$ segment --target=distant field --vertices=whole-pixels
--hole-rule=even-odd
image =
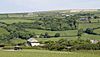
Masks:
[[[91,19],[92,24],[94,22],[100,23],[100,19],[99,18],[97,19]],[[87,19],[86,21],[82,21],[78,20],[78,21],[83,23],[86,22],[88,23]]]
[[[88,34],[84,33],[81,38],[82,39],[91,39],[100,40],[100,35],[96,35]]]
[[[77,30],[73,30],[61,31],[48,31],[44,30],[32,29],[25,29],[28,31],[33,32],[37,34],[42,34],[40,33],[45,34],[43,33],[48,32],[48,34],[53,36],[54,35],[57,33],[60,33],[62,37],[63,36],[73,36],[77,35]]]
[[[82,51],[70,52],[66,52],[54,51],[40,50],[29,50],[15,51],[8,51],[10,50],[6,51],[0,50],[0,57],[100,57],[100,53],[99,55],[100,51]]]
[[[4,22],[8,24],[16,23],[23,22],[34,22],[34,20],[22,19],[1,19],[0,22]]]
[[[53,41],[57,41],[61,39],[73,40],[77,40],[78,39],[77,35],[76,37],[64,37],[52,38],[35,38],[39,41],[43,41],[41,42],[50,41],[48,40]],[[81,39],[85,40],[90,39],[91,39],[94,40],[92,39],[99,40],[100,40],[100,36],[98,35],[92,35],[84,33],[81,37]]]
[[[94,33],[100,34],[100,29],[96,29],[95,31],[94,29]]]
[[[90,28],[95,28],[100,27],[100,23],[81,23],[80,25],[79,23],[79,28],[83,29]]]
[[[35,38],[39,41],[43,41],[41,42],[50,41],[48,40],[53,41],[57,41],[61,39],[73,40],[75,40],[79,37],[59,37],[57,38]]]

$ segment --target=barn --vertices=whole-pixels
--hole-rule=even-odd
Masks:
[[[39,41],[34,38],[31,38],[27,40],[28,45],[33,47],[34,46],[39,46],[41,44],[38,42]]]

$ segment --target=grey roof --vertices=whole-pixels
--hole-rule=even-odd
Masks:
[[[33,42],[37,42],[39,41],[34,38],[31,38],[26,41]]]

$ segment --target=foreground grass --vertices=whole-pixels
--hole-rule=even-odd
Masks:
[[[24,50],[20,51],[0,51],[0,57],[100,57],[99,52],[100,54],[100,51],[93,51],[95,52],[87,51],[89,52],[85,51],[73,52],[66,52],[54,51],[40,50]]]

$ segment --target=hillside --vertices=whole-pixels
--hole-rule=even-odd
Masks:
[[[18,38],[24,40],[26,40],[32,37],[37,38],[37,40],[44,42],[47,41],[51,40],[52,41],[59,41],[57,40],[62,39],[74,40],[78,39],[80,36],[80,39],[87,40],[87,39],[91,40],[93,39],[100,40],[99,30],[100,30],[99,26],[100,24],[100,13],[99,15],[100,11],[97,9],[73,9],[69,10],[63,10],[47,11],[36,12],[22,13],[12,13],[4,14],[0,14],[0,39],[2,39],[2,41],[4,40],[1,38],[6,37],[4,38],[7,39],[12,40],[14,38]],[[81,30],[83,31],[80,31]]]

